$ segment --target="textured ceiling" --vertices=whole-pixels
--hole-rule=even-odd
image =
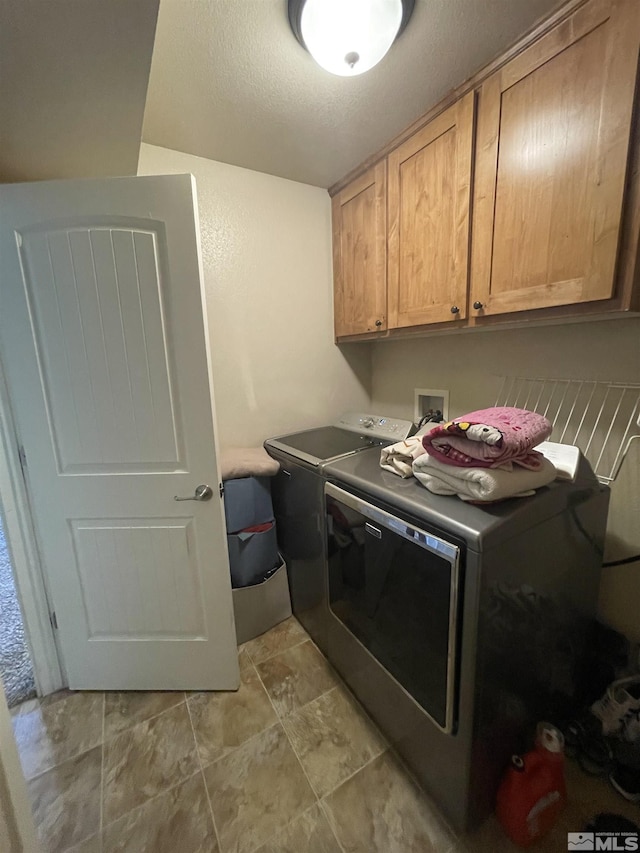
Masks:
[[[418,0],[407,29],[378,66],[358,78],[338,78],[320,69],[294,38],[287,21],[286,0],[161,0],[143,132],[145,142],[324,187],[330,186],[509,45],[558,4],[558,0]]]
[[[147,87],[153,49],[158,0],[0,0],[0,181],[11,181],[136,174]]]

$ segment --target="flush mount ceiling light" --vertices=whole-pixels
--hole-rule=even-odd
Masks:
[[[331,73],[342,76],[355,76],[369,70],[381,60],[408,22],[414,7],[415,0],[288,0],[288,10],[290,25],[299,42],[306,48],[320,66]]]

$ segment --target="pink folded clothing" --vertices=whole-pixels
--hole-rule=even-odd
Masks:
[[[534,471],[542,468],[544,456],[533,448],[551,435],[552,425],[546,418],[539,414],[527,410],[510,407],[495,407],[469,413],[439,426],[423,437],[423,445],[427,453],[442,462],[459,467],[501,468],[510,471],[515,464]]]

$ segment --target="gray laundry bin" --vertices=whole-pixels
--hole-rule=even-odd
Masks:
[[[227,539],[232,587],[237,588],[248,586],[262,580],[267,573],[280,564],[277,542],[275,522],[270,522],[270,526],[267,530],[258,532],[244,531],[228,535]]]
[[[283,560],[277,571],[266,580],[253,585],[232,590],[237,642],[240,645],[258,636],[291,616],[292,613],[286,566]]]
[[[270,477],[244,477],[224,481],[224,502],[227,533],[232,534],[249,527],[272,521],[274,517],[270,486]]]
[[[227,538],[237,639],[238,645],[258,636],[290,616],[292,612],[286,567],[278,549],[269,477],[244,477],[224,481],[224,497]],[[250,529],[268,524],[267,529],[258,531]]]

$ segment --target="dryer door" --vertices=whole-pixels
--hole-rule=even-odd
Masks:
[[[460,547],[427,532],[331,484],[325,487],[328,536],[328,583],[330,611],[423,709],[440,729],[448,733],[454,730],[456,713],[457,621],[459,609]]]

